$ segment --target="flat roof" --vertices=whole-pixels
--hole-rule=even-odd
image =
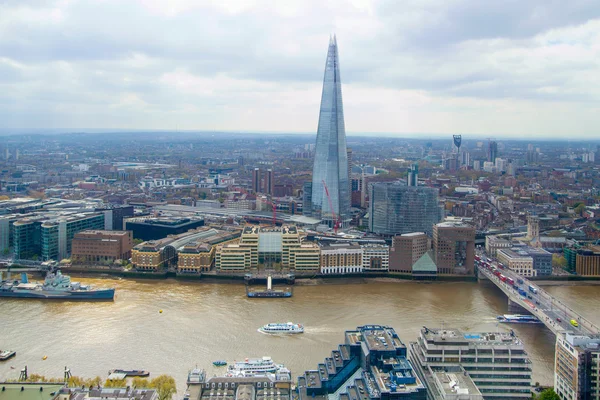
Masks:
[[[51,400],[58,397],[58,393],[64,386],[64,384],[36,383],[26,383],[22,382],[10,383],[4,382],[0,384],[3,389],[0,392],[0,400]],[[23,386],[24,390],[20,391]]]
[[[470,377],[464,373],[464,369],[461,367],[452,372],[448,372],[441,370],[436,370],[432,371],[439,388],[444,391],[448,395],[455,395],[459,394],[466,395],[477,395],[481,396],[481,393]]]
[[[421,331],[427,340],[432,340],[438,344],[462,342],[466,344],[485,345],[506,345],[517,346],[523,348],[523,344],[515,335],[508,332],[477,332],[479,333],[464,332],[459,329],[453,328],[442,329],[434,328],[422,328]]]

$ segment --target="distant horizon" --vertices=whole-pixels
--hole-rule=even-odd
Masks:
[[[119,133],[138,132],[174,134],[194,134],[205,135],[217,133],[263,135],[282,136],[286,135],[293,136],[316,136],[316,131],[271,131],[249,130],[235,130],[217,129],[213,130],[191,129],[151,129],[135,128],[131,129],[117,128],[104,129],[100,128],[0,128],[0,136],[9,136],[19,134],[44,135],[79,134]],[[577,135],[575,140],[573,135],[565,135],[560,137],[548,136],[523,135],[499,134],[471,134],[458,132],[450,133],[396,132],[369,132],[347,131],[346,136],[351,137],[412,139],[433,140],[452,140],[452,135],[462,135],[463,140],[472,140],[485,141],[489,140],[540,141],[546,141],[571,142],[575,141],[588,142],[600,142],[600,135]]]

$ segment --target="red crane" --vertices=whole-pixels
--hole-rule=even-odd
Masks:
[[[270,200],[266,199],[265,202],[270,205],[271,205],[272,209],[272,225],[276,227],[276,204]],[[232,190],[241,192],[247,195],[251,195],[245,189],[237,187],[233,187]]]
[[[339,221],[335,213],[330,195],[325,180],[322,180],[322,181],[328,201],[331,213],[332,213],[334,224],[334,232],[336,235],[339,227]]]

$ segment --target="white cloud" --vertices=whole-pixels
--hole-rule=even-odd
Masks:
[[[268,0],[141,0],[124,2],[116,0],[30,1],[4,0],[0,9],[0,128],[19,127],[51,128],[70,127],[109,128],[162,128],[277,131],[315,132],[328,35],[337,32],[340,51],[347,131],[362,132],[423,132],[489,134],[594,135],[600,122],[600,4],[586,0],[561,1],[557,0],[508,1],[484,5],[476,0],[412,0],[401,2],[390,0],[304,0],[276,2]]]

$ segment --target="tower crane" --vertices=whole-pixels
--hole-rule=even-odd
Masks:
[[[336,215],[333,206],[331,198],[325,180],[322,180],[322,181],[328,201],[329,205],[333,217],[334,227],[333,225],[334,231],[334,232],[337,236],[337,232],[340,224],[339,225],[339,220]]]

